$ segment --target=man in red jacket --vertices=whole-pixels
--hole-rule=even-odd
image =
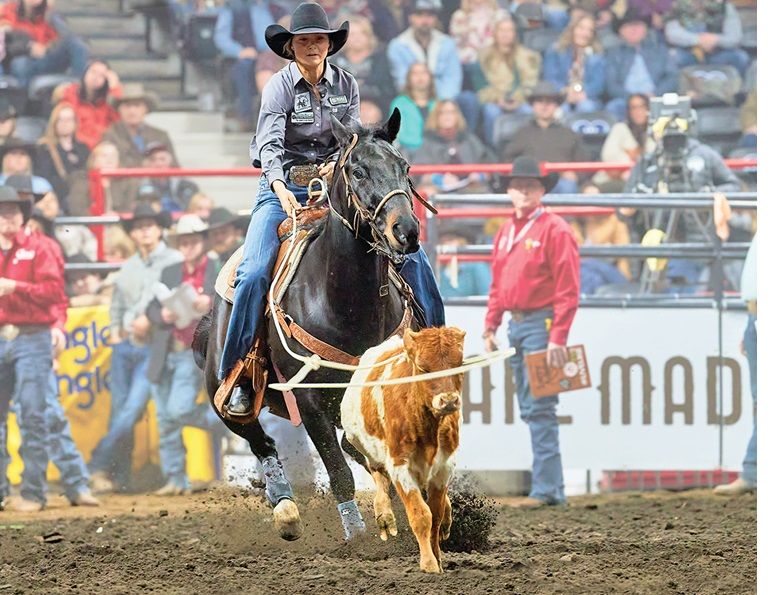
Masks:
[[[513,163],[513,171],[508,183],[508,194],[514,206],[514,215],[499,231],[494,241],[491,285],[483,337],[488,352],[498,349],[494,335],[506,311],[511,314],[508,335],[511,346],[517,348],[517,353],[509,360],[515,376],[517,396],[522,418],[529,426],[533,453],[532,485],[529,497],[522,499],[520,505],[524,507],[563,504],[565,500],[556,411],[558,395],[536,398],[531,395],[524,357],[527,353],[546,350],[548,366],[563,367],[567,362],[567,337],[578,306],[580,265],[577,243],[567,222],[541,205],[542,197],[558,182],[558,174],[541,175],[537,161],[531,157],[521,155]]]
[[[24,223],[30,214],[31,202],[20,198],[12,187],[0,187],[0,423],[6,424],[9,403],[12,397],[18,406],[22,442],[20,451],[24,466],[21,488],[21,497],[13,506],[16,511],[30,512],[42,510],[46,501],[46,470],[48,462],[46,419],[46,396],[52,367],[51,326],[57,322],[57,307],[64,299],[63,265],[60,252],[56,251],[51,242],[24,228]],[[8,495],[5,461],[4,456],[0,460],[0,502]]]
[[[69,68],[75,77],[82,77],[90,53],[84,41],[70,32],[64,21],[49,5],[48,0],[19,0],[5,3],[0,9],[0,26],[9,28],[10,32],[6,37],[5,49],[10,61],[10,73],[16,77],[22,86],[26,87],[31,79],[37,75],[57,73],[65,74]]]

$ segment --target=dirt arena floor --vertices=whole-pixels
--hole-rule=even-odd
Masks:
[[[396,540],[382,543],[374,534],[370,503],[361,505],[370,530],[367,536],[349,544],[343,543],[338,516],[331,500],[317,497],[299,499],[307,530],[299,541],[287,544],[274,535],[270,512],[260,496],[219,488],[189,497],[115,496],[106,498],[102,509],[70,508],[63,499],[53,498],[47,510],[34,516],[0,512],[0,595],[30,593],[183,593],[187,595],[230,593],[280,594],[373,593],[421,594],[526,593],[652,593],[656,594],[755,593],[756,569],[756,498],[719,499],[706,492],[638,494],[572,498],[566,508],[520,511],[502,505],[489,552],[444,554],[445,574],[433,577],[419,572],[415,544],[402,518]]]

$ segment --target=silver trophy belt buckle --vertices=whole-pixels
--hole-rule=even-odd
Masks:
[[[0,326],[0,338],[1,338],[7,341],[12,341],[19,336],[20,330],[18,326],[10,324]]]

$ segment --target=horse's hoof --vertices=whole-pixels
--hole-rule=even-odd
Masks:
[[[277,530],[282,539],[289,541],[297,540],[302,534],[304,529],[297,505],[294,501],[287,499],[283,499],[273,508],[274,523]]]
[[[340,515],[346,540],[350,540],[357,535],[365,532],[366,528],[363,518],[357,505],[354,499],[352,500],[338,504],[338,511]]]

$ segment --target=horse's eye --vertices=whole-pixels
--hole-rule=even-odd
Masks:
[[[361,180],[365,178],[366,176],[363,170],[361,169],[354,169],[352,174],[355,179],[357,180]]]

